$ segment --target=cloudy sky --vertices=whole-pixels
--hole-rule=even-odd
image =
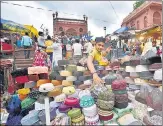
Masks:
[[[32,25],[38,29],[39,30],[41,30],[40,27],[43,23],[44,27],[45,27],[49,29],[50,35],[54,34],[53,33],[53,30],[52,13],[58,11],[58,16],[63,18],[74,18],[83,19],[84,14],[88,16],[88,30],[91,31],[91,34],[97,37],[98,36],[103,36],[104,32],[103,27],[106,26],[107,28],[106,32],[109,34],[121,27],[121,25],[123,18],[127,16],[133,9],[133,5],[134,1],[111,1],[111,3],[108,1],[7,1],[5,2],[19,4],[27,6],[32,6],[36,8],[43,8],[44,10],[40,10],[32,8],[28,8],[20,6],[15,6],[10,4],[2,3],[1,4],[1,18],[14,21],[21,24],[28,24]],[[116,13],[114,11],[111,5],[111,4],[113,5],[114,9],[115,9]],[[53,10],[53,12],[47,11],[46,10]]]

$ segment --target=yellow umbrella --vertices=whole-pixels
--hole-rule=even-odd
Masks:
[[[24,27],[30,31],[30,35],[32,38],[32,34],[37,37],[38,37],[38,32],[36,28],[34,27],[32,26],[34,25],[24,25]]]

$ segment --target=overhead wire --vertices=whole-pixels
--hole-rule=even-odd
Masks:
[[[26,5],[17,4],[9,2],[4,1],[6,2],[2,1],[0,2],[3,3],[17,6],[27,7],[28,8],[41,10],[46,11],[54,12],[54,10],[50,10],[41,8],[37,8],[32,6]],[[108,22],[110,21],[100,19],[94,18],[91,16],[87,16],[90,18],[88,19],[97,20],[104,22],[112,24],[116,24],[118,23]],[[68,15],[80,16],[84,16],[82,15],[76,14],[72,14],[64,12],[59,11],[57,12],[62,13]]]
[[[119,19],[119,17],[114,8],[110,0],[109,1],[109,2],[117,18]]]

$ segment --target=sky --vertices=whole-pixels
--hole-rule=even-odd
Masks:
[[[121,27],[121,24],[123,20],[129,13],[133,11],[133,5],[135,1],[111,1],[111,5],[109,1],[5,1],[7,2],[24,5],[27,6],[32,6],[36,8],[42,8],[45,10],[40,10],[32,8],[28,8],[20,6],[15,6],[10,4],[2,3],[1,4],[1,18],[8,20],[11,20],[18,23],[32,25],[38,29],[36,30],[40,30],[41,25],[49,30],[49,33],[52,37],[53,33],[53,20],[52,13],[58,11],[58,17],[65,18],[79,19],[83,19],[84,14],[89,17],[88,18],[88,31],[90,31],[92,35],[97,37],[102,36],[104,36],[104,28],[102,27],[106,27],[106,33],[109,34],[113,33],[113,32]],[[53,12],[49,11],[45,11],[48,10],[53,10]]]

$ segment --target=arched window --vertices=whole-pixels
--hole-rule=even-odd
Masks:
[[[63,31],[63,28],[61,27],[60,26],[59,31]]]
[[[140,27],[139,25],[139,21],[137,21],[137,27],[138,31]]]
[[[147,26],[147,22],[148,24],[147,19],[147,17],[145,15],[144,20],[144,28],[148,27]]]
[[[161,16],[159,12],[154,12],[153,17],[153,24],[161,24]]]
[[[83,32],[83,29],[81,28],[78,30],[81,32]]]

